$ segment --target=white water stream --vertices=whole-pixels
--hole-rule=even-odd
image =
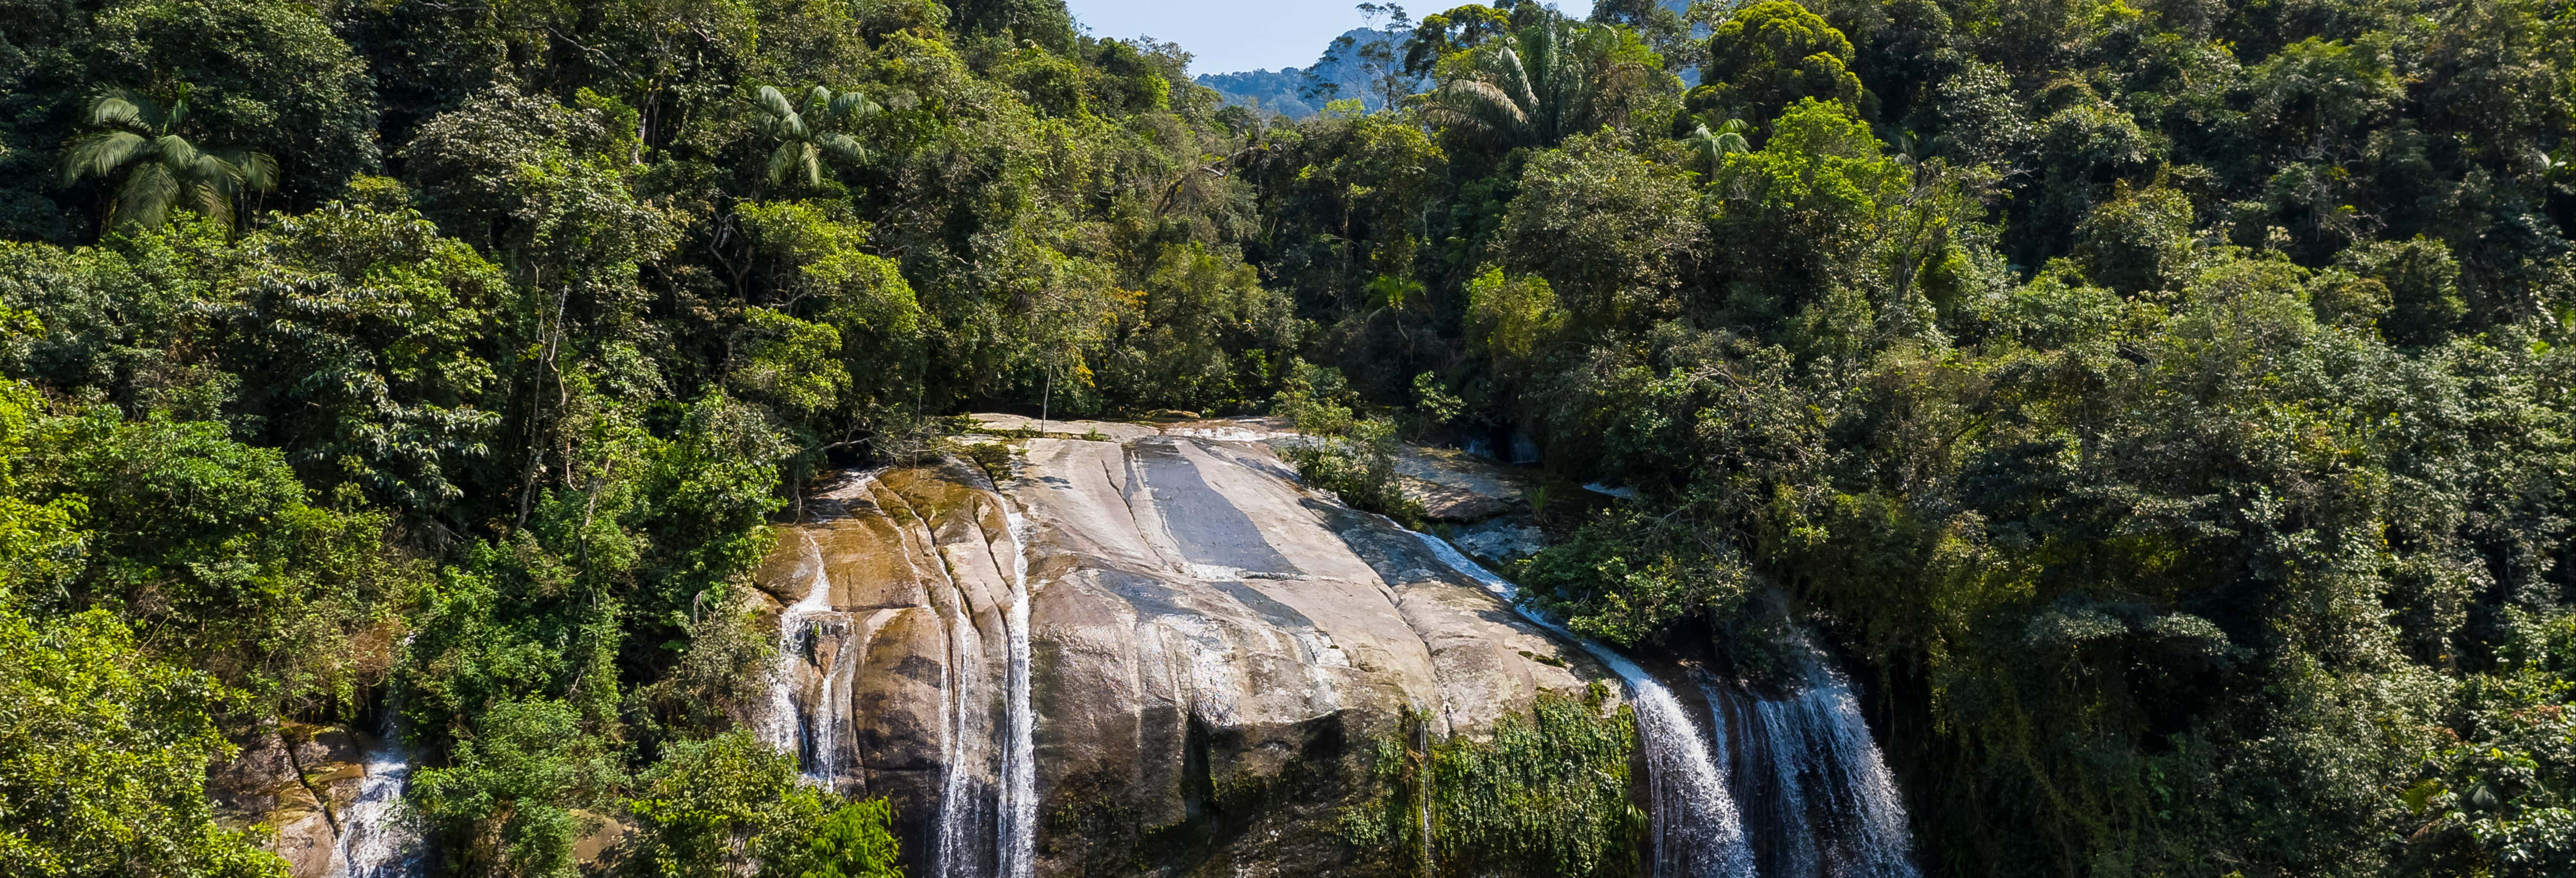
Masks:
[[[1009,508],[1009,500],[1002,500],[1012,545],[1010,595],[1004,618],[1008,663],[1006,668],[1005,745],[1001,769],[1002,783],[998,846],[999,878],[1028,878],[1033,872],[1036,816],[1034,732],[1031,692],[1028,562],[1029,524],[1018,511]]]
[[[798,533],[812,573],[806,596],[780,612],[779,668],[772,689],[772,721],[765,735],[773,746],[798,755],[801,775],[809,782],[829,788],[835,787],[842,769],[845,697],[842,691],[854,671],[860,650],[845,642],[852,629],[850,618],[831,607],[831,583],[823,566],[819,547],[809,534]],[[797,666],[817,664],[810,703],[800,705]]]
[[[1659,878],[1718,876],[1725,878],[1752,878],[1755,864],[1725,776],[1707,740],[1667,687],[1635,663],[1597,643],[1576,636],[1519,601],[1517,586],[1474,562],[1434,535],[1413,533],[1442,562],[1503,598],[1523,617],[1574,642],[1616,672],[1626,684],[1648,764],[1653,867],[1651,874]]]
[[[1788,643],[1800,672],[1796,688],[1783,698],[1764,697],[1706,679],[1701,680],[1719,730],[1736,729],[1739,776],[1745,777],[1749,811],[1759,829],[1762,868],[1769,878],[1917,878],[1905,814],[1890,771],[1870,735],[1849,682],[1813,644],[1802,637]]]
[[[364,774],[357,798],[340,814],[339,856],[347,878],[416,878],[424,873],[425,846],[419,833],[400,816],[402,797],[411,768],[392,719],[399,709],[389,702],[382,738],[363,755]]]
[[[1028,523],[1005,502],[1010,556],[993,558],[1007,579],[1008,599],[1001,609],[1003,673],[998,734],[992,708],[997,700],[988,677],[985,638],[975,624],[978,609],[935,542],[903,537],[907,548],[938,568],[931,605],[947,635],[948,684],[940,705],[942,775],[929,874],[943,878],[1026,878],[1033,873],[1037,812],[1029,638]],[[816,785],[838,789],[855,753],[854,728],[848,702],[867,637],[900,609],[879,610],[864,626],[833,606],[831,583],[820,548],[811,533],[798,533],[811,577],[805,596],[779,613],[779,665],[764,736],[773,746],[799,755],[801,775]],[[870,476],[859,489],[874,487]]]

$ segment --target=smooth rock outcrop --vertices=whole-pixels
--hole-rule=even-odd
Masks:
[[[1050,422],[1047,433],[1105,437],[1015,439],[1012,471],[1000,481],[962,462],[841,476],[816,493],[803,521],[785,529],[758,582],[779,603],[786,670],[768,733],[803,754],[810,773],[848,792],[894,798],[912,875],[1378,874],[1391,866],[1357,854],[1334,836],[1340,809],[1370,794],[1371,742],[1397,734],[1406,711],[1426,713],[1436,733],[1483,737],[1504,714],[1526,714],[1540,691],[1578,694],[1592,682],[1617,680],[1586,653],[1516,616],[1502,601],[1433,558],[1413,535],[1302,487],[1270,450],[1245,433]],[[1012,834],[1033,834],[1034,863],[1014,863]],[[1034,752],[1019,755],[1010,729],[1030,719]],[[1012,758],[1034,764],[1033,789],[1010,780]],[[1026,649],[1023,679],[1012,675],[1017,648]]]
[[[234,758],[216,766],[209,776],[208,792],[222,823],[237,827],[264,825],[274,832],[268,846],[286,860],[293,878],[339,878],[348,872],[340,839],[350,804],[357,800],[368,769],[364,754],[375,742],[372,737],[343,727],[290,724],[282,730],[258,733],[236,742],[241,748]]]

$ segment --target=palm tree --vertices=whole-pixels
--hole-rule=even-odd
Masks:
[[[1551,146],[1570,136],[1615,120],[1631,95],[1649,81],[1655,70],[1644,60],[1652,54],[1625,29],[1609,25],[1586,25],[1551,16],[1491,44],[1471,49],[1463,72],[1421,98],[1422,113],[1433,124],[1463,128],[1483,134],[1507,146]]]
[[[107,89],[93,98],[85,114],[86,124],[96,129],[73,140],[66,149],[61,171],[61,185],[70,186],[87,177],[107,178],[124,171],[107,223],[158,226],[167,221],[171,206],[184,204],[209,217],[231,224],[236,200],[247,191],[266,192],[275,189],[278,163],[267,154],[240,148],[198,146],[179,133],[187,117],[186,88],[167,107],[145,95],[126,89]]]
[[[1704,122],[1697,124],[1685,140],[1693,156],[1703,164],[1708,175],[1714,176],[1725,155],[1749,153],[1751,148],[1743,133],[1749,128],[1742,119],[1729,119],[1713,130]]]
[[[791,102],[773,86],[760,86],[754,103],[760,115],[756,123],[760,131],[782,141],[767,162],[766,179],[773,185],[783,183],[792,171],[812,186],[820,186],[823,176],[822,158],[827,154],[846,162],[864,162],[867,153],[857,139],[835,129],[852,120],[877,111],[880,107],[856,91],[837,94],[822,86],[814,86],[800,105]]]

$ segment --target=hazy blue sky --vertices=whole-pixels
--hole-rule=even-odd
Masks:
[[[1075,18],[1096,36],[1125,38],[1143,35],[1180,44],[1194,55],[1191,71],[1196,74],[1311,65],[1335,36],[1364,23],[1355,6],[1359,0],[1066,0]],[[1437,0],[1405,6],[1416,19],[1470,0]],[[1578,17],[1589,13],[1592,0],[1559,0],[1558,7]]]

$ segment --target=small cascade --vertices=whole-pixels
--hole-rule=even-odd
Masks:
[[[771,724],[764,734],[773,746],[798,755],[800,772],[809,783],[836,788],[847,766],[848,748],[847,688],[855,672],[860,650],[852,645],[853,626],[850,617],[832,609],[830,582],[821,562],[820,548],[809,534],[799,534],[813,573],[806,596],[780,612],[780,667],[772,687]]]
[[[996,753],[991,705],[995,702],[985,661],[984,634],[975,626],[974,607],[934,546],[914,547],[940,575],[931,600],[947,631],[948,671],[942,723],[947,732],[942,745],[943,779],[933,873],[944,878],[982,878],[997,873],[1001,851],[998,846],[988,846],[985,840],[1002,838],[998,810],[990,780],[980,773],[997,767],[1001,753]],[[928,521],[914,511],[914,520]]]
[[[1664,878],[1715,876],[1749,878],[1754,875],[1754,859],[1728,787],[1725,772],[1713,757],[1711,744],[1668,688],[1635,663],[1597,643],[1576,636],[1518,601],[1516,586],[1459,553],[1443,539],[1418,532],[1414,534],[1441,562],[1507,600],[1522,617],[1574,642],[1616,672],[1626,684],[1649,770],[1653,876]]]
[[[1003,503],[1012,545],[1010,595],[1004,618],[1007,651],[1004,754],[1001,769],[1002,785],[998,845],[1000,878],[1028,878],[1033,872],[1037,804],[1035,790],[1034,723],[1031,695],[1028,560],[1029,528],[1023,514]]]
[[[1849,682],[1813,644],[1802,637],[1788,644],[1800,666],[1795,688],[1783,697],[1763,697],[1734,685],[1704,678],[1700,681],[1720,733],[1733,738],[1734,770],[1744,812],[1755,831],[1758,864],[1767,878],[1918,878],[1904,812],[1891,775],[1863,720]]]
[[[401,819],[400,808],[409,771],[408,755],[401,746],[394,722],[399,710],[389,702],[381,738],[363,754],[364,774],[357,797],[340,815],[339,857],[348,878],[416,878],[424,874],[426,846],[416,829]]]

